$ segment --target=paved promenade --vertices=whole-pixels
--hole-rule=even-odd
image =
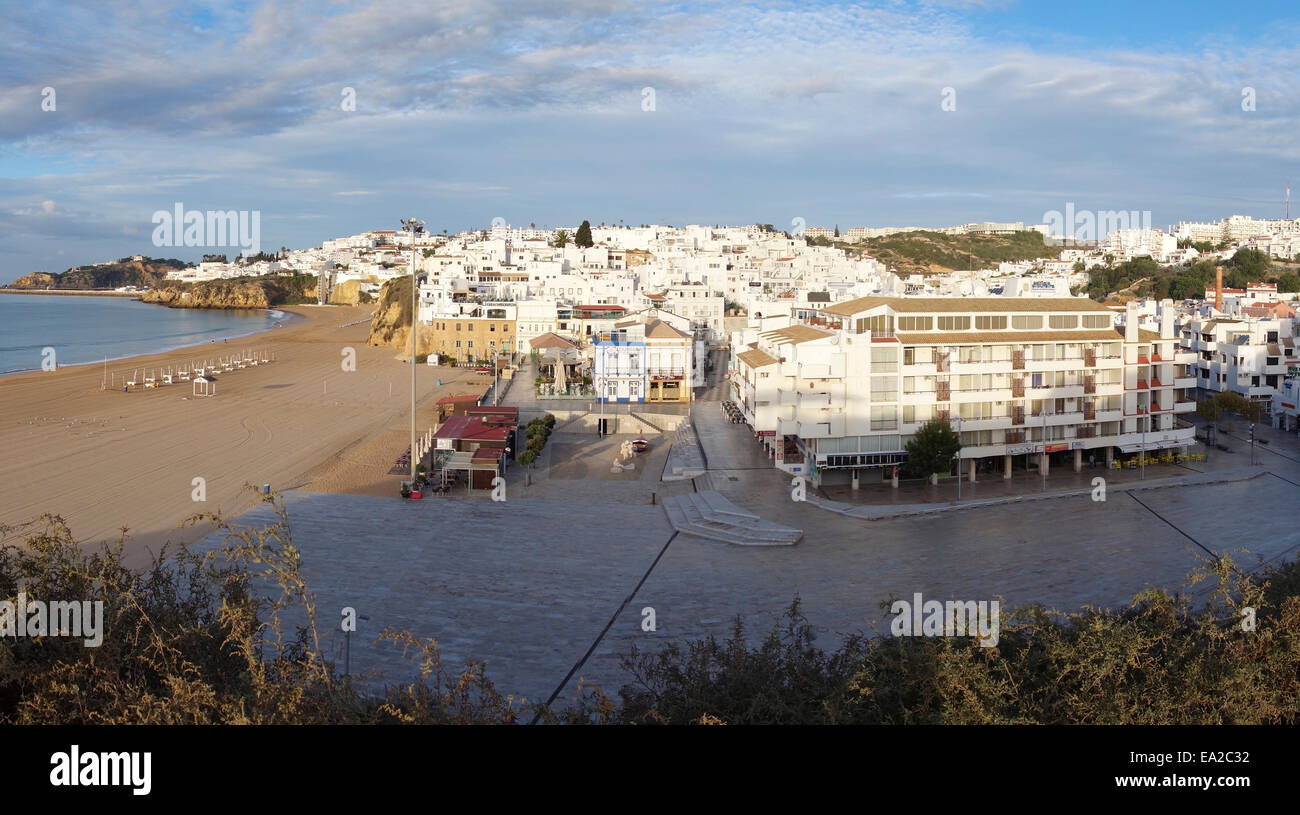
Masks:
[[[576,432],[555,434],[531,479],[512,466],[506,503],[493,503],[484,495],[409,502],[393,499],[294,492],[287,497],[295,542],[302,548],[304,569],[327,617],[345,604],[370,617],[353,640],[353,671],[380,668],[392,679],[409,679],[415,672],[391,647],[373,645],[372,637],[388,624],[439,640],[448,666],[483,659],[501,690],[544,702],[561,685],[560,701],[571,697],[580,676],[613,691],[629,679],[619,659],[630,650],[725,633],[738,615],[756,637],[764,633],[797,594],[827,648],[848,632],[888,628],[880,602],[921,592],[928,598],[1038,603],[1061,610],[1120,606],[1147,587],[1182,588],[1186,574],[1212,554],[1229,553],[1247,569],[1297,554],[1300,537],[1293,510],[1300,498],[1300,440],[1265,430],[1252,467],[1243,443],[1233,440],[1234,453],[1202,474],[1172,467],[1148,470],[1146,485],[1123,482],[1108,487],[1107,501],[1094,501],[1068,471],[1050,475],[1048,499],[989,503],[985,495],[959,510],[869,521],[790,499],[789,476],[770,468],[745,426],[728,423],[715,403],[697,402],[692,414],[710,471],[697,484],[660,482],[668,437],[630,472],[608,472],[619,438],[599,440]],[[660,505],[663,497],[698,489],[715,488],[734,504],[769,521],[804,530],[804,540],[791,547],[746,547],[674,534]],[[656,631],[642,630],[643,608],[655,609]],[[1190,588],[1195,597],[1206,597],[1208,585]],[[260,509],[242,520],[258,522]]]

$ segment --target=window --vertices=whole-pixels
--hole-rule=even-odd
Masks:
[[[458,331],[462,330],[461,327],[461,323],[457,323],[456,326],[456,330]]]
[[[938,326],[940,331],[960,331],[969,330],[971,321],[970,316],[940,316],[938,319]]]
[[[888,314],[856,319],[856,333],[862,333],[866,331],[871,331],[873,336],[879,336],[892,337],[894,332],[893,316]]]
[[[1041,315],[1017,315],[1012,317],[1012,324],[1013,328],[1021,330],[1038,330],[1042,328],[1043,323]]]
[[[903,356],[903,365],[911,365],[915,364],[915,348],[909,347],[904,349]]]
[[[495,324],[490,324],[489,327],[490,332],[495,332]]]
[[[892,373],[898,371],[898,348],[892,344],[881,347],[873,346],[871,350],[872,368],[872,373]]]
[[[1098,315],[1083,315],[1082,320],[1082,324],[1084,328],[1095,329],[1103,329],[1111,327],[1111,316],[1107,314],[1102,314]]]
[[[1074,329],[1078,327],[1078,315],[1070,314],[1072,315],[1049,315],[1049,327],[1052,329]]]
[[[473,348],[473,341],[468,341],[467,344],[467,348]]]
[[[893,402],[898,400],[897,383],[897,376],[872,376],[871,381],[871,402]]]
[[[895,405],[873,405],[871,409],[871,431],[886,430],[893,430],[897,429],[897,409]]]
[[[1007,316],[990,316],[976,316],[976,330],[1005,330],[1007,327]]]
[[[912,405],[905,405],[903,408],[903,414],[902,421],[905,423],[915,423],[916,419],[915,415],[916,411],[916,407]]]
[[[920,317],[912,316],[910,317],[898,317],[898,330],[903,331],[928,331],[932,330],[933,324],[933,318],[929,316]]]

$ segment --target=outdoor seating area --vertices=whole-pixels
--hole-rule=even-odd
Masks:
[[[1145,459],[1146,465],[1165,464],[1181,464],[1205,461],[1206,455],[1202,453],[1178,454],[1165,452],[1165,453],[1148,455]],[[1124,459],[1116,459],[1109,464],[1110,468],[1119,470],[1126,469],[1139,469],[1142,465],[1142,458],[1138,456],[1131,456]]]

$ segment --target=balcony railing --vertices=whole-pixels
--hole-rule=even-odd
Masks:
[[[1096,350],[1092,348],[1086,348],[1084,351],[1084,364],[1088,367],[1095,367],[1097,358]]]
[[[1085,421],[1095,420],[1096,416],[1096,409],[1094,404],[1090,403],[1085,403],[1084,408],[1084,417]]]
[[[1020,444],[1024,443],[1026,439],[1026,435],[1025,431],[1005,431],[1005,444]]]
[[[950,401],[950,383],[946,382],[936,383],[936,401]]]
[[[1013,425],[1023,425],[1025,422],[1025,407],[1015,407],[1012,411],[1012,421]]]
[[[1094,438],[1097,434],[1097,428],[1094,426],[1081,426],[1076,429],[1075,437],[1080,439],[1085,438]]]
[[[1092,376],[1084,377],[1084,394],[1092,394],[1096,393],[1096,378]]]
[[[1025,394],[1025,384],[1023,379],[1017,379],[1012,382],[1012,396],[1018,398],[1023,398]]]
[[[1025,370],[1025,354],[1023,351],[1015,350],[1012,353],[1012,370]]]

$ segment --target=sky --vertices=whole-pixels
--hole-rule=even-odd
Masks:
[[[39,0],[6,7],[0,65],[0,281],[138,253],[191,260],[216,249],[154,246],[154,212],[183,209],[259,211],[262,249],[301,248],[418,216],[435,232],[487,228],[497,217],[514,226],[595,223],[743,224],[934,227],[986,220],[1043,223],[1052,210],[1150,211],[1153,226],[1239,214],[1281,218],[1286,180],[1300,178],[1300,14],[1295,3],[941,1],[868,3],[587,0],[173,3],[157,0],[47,3]]]

